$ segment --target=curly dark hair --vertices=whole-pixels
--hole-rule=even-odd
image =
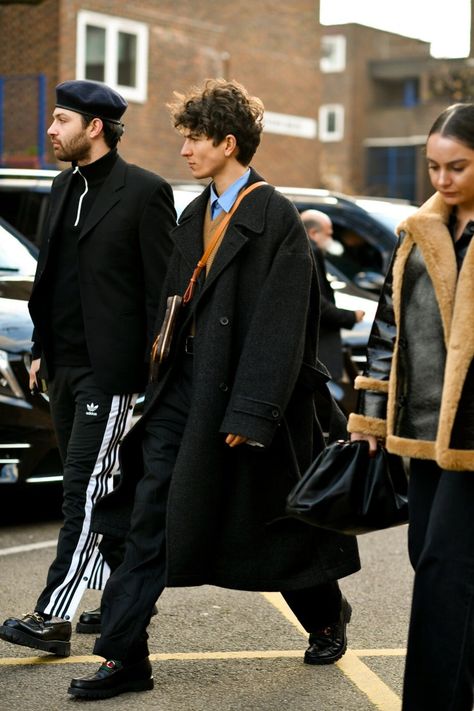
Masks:
[[[224,140],[225,136],[231,134],[235,137],[238,146],[237,159],[244,166],[249,164],[259,144],[263,127],[264,106],[260,99],[249,95],[246,89],[236,81],[227,81],[223,79],[207,79],[201,87],[194,87],[186,94],[174,93],[175,100],[168,104],[174,127],[179,130],[188,129],[193,135],[211,138],[215,146]]]

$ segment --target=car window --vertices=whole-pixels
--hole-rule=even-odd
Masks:
[[[195,188],[181,189],[178,187],[173,188],[174,202],[178,220],[186,206],[201,193],[203,188],[198,185]]]
[[[340,253],[326,253],[326,259],[337,267],[343,273],[352,280],[360,273],[373,272],[383,274],[384,270],[383,256],[380,250],[370,243],[366,235],[355,229],[350,229],[338,224],[336,220],[333,222],[334,232],[334,237],[340,244]]]
[[[410,204],[399,204],[381,200],[361,199],[357,199],[355,203],[364,209],[377,220],[387,227],[390,231],[395,232],[398,225],[407,217],[417,211],[417,206]]]
[[[13,235],[0,224],[0,273],[27,276],[34,276],[36,269],[36,260],[25,246]]]

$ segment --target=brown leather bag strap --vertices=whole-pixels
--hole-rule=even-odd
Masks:
[[[218,227],[214,236],[198,263],[192,275],[187,288],[183,296],[183,303],[187,304],[193,297],[197,281],[202,270],[206,265],[211,254],[217,245],[220,238],[238,207],[244,197],[258,187],[268,184],[264,181],[258,181],[245,188],[238,196],[231,209],[223,219]]]

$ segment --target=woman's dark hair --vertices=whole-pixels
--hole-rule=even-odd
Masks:
[[[124,125],[120,123],[115,123],[101,119],[103,124],[104,139],[107,146],[111,149],[115,148],[120,140],[124,132]],[[93,115],[87,114],[81,114],[81,116],[84,128],[90,124],[94,117]]]
[[[428,138],[435,133],[445,137],[454,139],[464,144],[469,148],[474,150],[474,103],[458,103],[449,107],[440,114],[429,131]]]
[[[168,104],[174,127],[178,129],[189,129],[191,134],[212,139],[214,145],[218,145],[229,134],[234,135],[238,146],[237,159],[244,166],[249,164],[259,144],[263,125],[264,106],[260,99],[249,95],[245,88],[235,81],[227,81],[223,79],[207,79],[201,87],[194,87],[185,95],[174,92],[175,100]]]

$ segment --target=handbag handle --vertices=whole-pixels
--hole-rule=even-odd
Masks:
[[[210,256],[217,244],[219,239],[226,228],[232,216],[244,197],[256,188],[268,184],[264,181],[258,181],[245,188],[239,195],[232,207],[220,224],[213,238],[206,249],[193,272],[189,283],[183,296],[183,304],[187,304],[193,297],[197,281],[202,270],[205,267]]]

